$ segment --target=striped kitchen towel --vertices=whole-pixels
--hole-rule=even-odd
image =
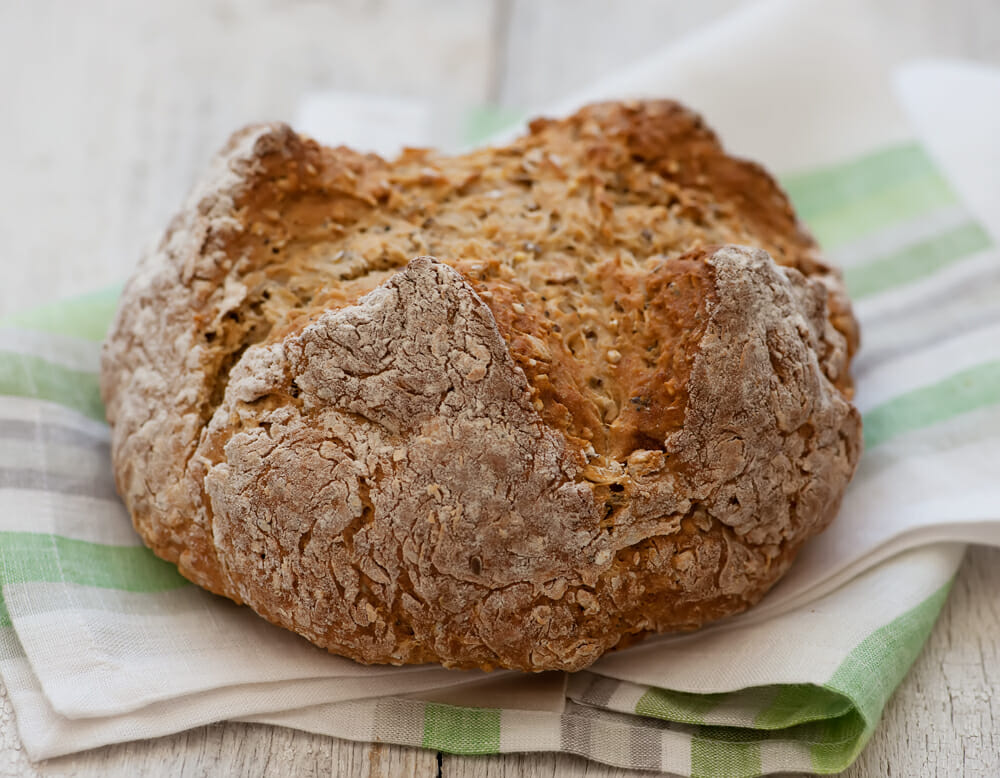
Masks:
[[[917,350],[886,342],[887,357],[857,375],[868,449],[840,519],[817,543],[831,546],[804,560],[759,610],[693,635],[663,638],[611,656],[570,679],[562,712],[510,699],[507,707],[479,708],[415,699],[452,684],[482,681],[482,676],[427,669],[364,668],[321,652],[242,609],[192,587],[141,545],[114,493],[97,389],[97,341],[116,298],[113,291],[60,307],[60,318],[36,312],[6,324],[0,376],[0,444],[5,511],[0,516],[0,570],[4,607],[0,612],[0,669],[30,754],[41,757],[131,738],[152,736],[220,719],[265,721],[344,737],[430,747],[460,754],[559,749],[609,763],[692,774],[755,774],[776,770],[838,771],[851,762],[869,736],[885,703],[928,635],[962,554],[962,545],[934,545],[898,553],[922,529],[959,541],[1000,542],[1000,522],[974,512],[998,504],[1000,489],[983,477],[1000,440],[1000,325],[975,326],[952,335],[952,312],[942,341]],[[917,145],[909,143],[785,180],[805,219],[828,225],[844,198],[885,203],[885,219],[826,236],[833,253],[848,246],[855,258],[847,277],[866,279],[904,252],[930,245],[946,246],[918,277],[907,264],[895,281],[858,299],[878,303],[889,295],[913,294],[918,311],[922,284],[935,277],[949,289],[962,288],[946,276],[989,257],[1000,267],[997,251]],[[961,212],[964,228],[982,236],[982,248],[958,256],[944,239]],[[920,180],[935,196],[886,203],[905,180]],[[840,572],[888,555],[893,557],[838,587]],[[914,242],[890,241],[905,224],[914,225]],[[865,322],[866,338],[881,343],[879,326]],[[949,515],[919,508],[926,503],[948,507]],[[857,248],[866,243],[879,248],[865,258]],[[942,226],[928,237],[926,224]],[[977,480],[985,491],[973,500]]]
[[[856,365],[857,402],[865,417],[866,452],[835,525],[809,544],[792,571],[757,609],[690,635],[660,637],[611,655],[571,677],[447,672],[436,668],[370,668],[326,654],[240,608],[191,586],[142,546],[114,493],[96,377],[98,344],[115,305],[115,290],[8,319],[0,325],[0,646],[0,670],[27,753],[40,758],[230,719],[273,723],[351,739],[397,743],[466,754],[559,750],[610,764],[697,776],[754,776],[777,771],[838,772],[851,763],[872,733],[887,700],[918,654],[947,595],[966,542],[1000,544],[1000,483],[994,466],[1000,442],[1000,251],[901,121],[877,62],[867,61],[855,38],[858,15],[812,0],[780,0],[741,15],[701,38],[581,96],[578,101],[631,91],[677,94],[705,112],[729,145],[776,168],[796,205],[831,257],[842,264],[862,322],[864,344]],[[764,36],[810,52],[800,68],[787,67],[788,52],[758,51]],[[767,105],[762,118],[734,100],[748,79],[757,85],[754,106]],[[834,64],[850,50],[851,67]]]

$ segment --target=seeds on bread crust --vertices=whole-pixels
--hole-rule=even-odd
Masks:
[[[451,158],[411,150],[395,161],[319,146],[279,124],[239,132],[128,286],[103,354],[102,389],[113,430],[113,458],[118,487],[145,541],[189,578],[336,652],[366,662],[441,662],[447,666],[575,670],[644,633],[693,627],[748,607],[786,570],[802,542],[832,519],[859,455],[860,420],[850,403],[849,362],[858,334],[837,274],[825,266],[776,185],[758,166],[727,157],[698,118],[673,102],[592,105],[566,120],[535,122],[530,134],[509,146]]]

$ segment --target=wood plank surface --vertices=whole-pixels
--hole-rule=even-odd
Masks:
[[[0,0],[0,230],[6,283],[0,285],[0,314],[121,281],[179,203],[197,172],[232,129],[249,121],[288,117],[302,94],[323,87],[425,97],[460,105],[497,101],[513,107],[538,106],[637,58],[738,6],[741,0],[630,0],[331,0],[323,3],[300,0],[174,0],[170,3],[131,3],[126,0]],[[885,718],[849,776],[1000,776],[1000,550],[972,549],[930,642],[886,710]],[[21,748],[6,693],[0,694],[0,776],[264,775],[283,776],[501,776],[621,778],[640,775],[554,754],[461,758],[406,748],[354,743],[263,725],[222,723],[155,740],[117,745],[32,766]],[[873,0],[888,36],[914,51],[1000,60],[1000,5],[993,0]]]
[[[171,737],[116,745],[51,760],[35,766],[40,776],[92,777],[107,776],[287,776],[297,778],[324,778],[328,776],[347,776],[351,778],[430,778],[439,774],[437,753],[420,749],[347,741],[285,728],[228,722],[191,730]]]
[[[163,3],[122,0],[2,0],[0,6],[0,235],[4,236],[2,261],[13,282],[0,284],[0,314],[121,282],[148,243],[159,236],[206,162],[234,129],[252,122],[290,118],[302,94],[323,88],[479,103],[484,100],[494,61],[494,0],[278,2],[267,0],[172,0]]]
[[[1000,777],[1000,595],[1000,549],[974,548],[969,550],[944,610],[919,658],[886,708],[882,722],[864,752],[844,775],[853,778],[884,776],[973,776],[987,778]]]

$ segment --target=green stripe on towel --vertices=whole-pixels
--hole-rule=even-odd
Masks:
[[[809,722],[839,718],[849,713],[853,709],[850,700],[843,696],[810,684],[785,684],[778,687],[777,693],[769,705],[757,715],[754,721],[754,728],[769,730],[777,730]]]
[[[942,422],[964,413],[994,404],[1000,403],[1000,361],[991,361],[959,372],[931,385],[919,388],[895,397],[864,413],[864,440],[866,448],[870,449],[900,434]]]
[[[105,421],[104,407],[100,395],[99,380],[96,373],[73,370],[53,363],[39,357],[0,351],[0,395],[10,395],[33,398],[61,404],[99,421]]]
[[[153,592],[174,589],[190,584],[178,572],[174,565],[160,559],[144,546],[114,546],[92,543],[49,534],[21,532],[0,532],[0,584],[31,582],[70,583],[135,592]]]
[[[904,144],[873,153],[848,163],[784,177],[782,181],[799,215],[810,227],[825,249],[841,245],[893,223],[916,217],[935,209],[958,202],[957,196],[921,148],[915,144]]]
[[[851,297],[859,299],[885,291],[893,287],[920,279],[978,252],[988,249],[992,244],[990,237],[977,222],[971,221],[924,241],[904,248],[887,256],[845,271],[845,280]]]
[[[435,703],[427,703],[424,710],[424,728],[422,742],[423,747],[455,754],[497,754],[500,749],[501,713],[500,709],[467,708]]]
[[[838,772],[850,765],[863,748],[878,722],[885,704],[917,658],[929,635],[946,600],[953,582],[950,581],[918,605],[871,634],[855,647],[826,684],[826,688],[850,698],[864,722],[864,732],[854,738],[853,746],[845,750],[844,745],[851,740],[843,730],[850,727],[850,722],[842,722],[839,729],[833,725],[834,734],[840,735],[839,739],[815,742],[811,746],[812,765],[817,772],[826,773]]]
[[[716,778],[721,775],[730,778],[755,778],[762,774],[761,741],[767,739],[767,734],[753,730],[730,727],[701,727],[691,741],[691,778]]]
[[[70,299],[49,304],[0,319],[0,326],[5,326],[66,335],[94,341],[103,340],[115,312],[122,289],[120,284],[106,289]]]
[[[635,714],[676,722],[698,725],[706,724],[706,715],[729,695],[725,694],[704,694],[688,693],[650,687],[637,702],[635,708]]]

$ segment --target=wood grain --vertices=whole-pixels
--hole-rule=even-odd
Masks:
[[[0,315],[58,297],[100,288],[124,278],[148,240],[161,229],[205,161],[232,129],[248,121],[288,117],[301,94],[322,87],[401,94],[467,103],[498,101],[515,107],[538,106],[639,57],[742,4],[741,0],[630,0],[326,0],[178,0],[162,4],[110,0],[14,2],[0,2],[0,137],[0,226],[7,283],[0,285]],[[972,550],[929,643],[895,696],[866,751],[846,775],[853,777],[893,775],[1000,775],[1000,568],[1000,550]],[[0,695],[0,776],[244,775],[377,777],[412,776],[498,776],[633,778],[643,773],[614,770],[566,755],[536,754],[480,758],[442,757],[416,749],[353,743],[275,727],[222,723],[151,741],[120,744],[31,766],[18,741],[6,693]],[[913,52],[979,57],[1000,63],[1000,6],[993,0],[872,0],[888,37]]]
[[[744,4],[741,0],[701,0],[697,2],[664,2],[660,0],[542,0],[512,0],[509,15],[510,28],[506,36],[507,44],[502,64],[503,80],[497,96],[500,102],[518,108],[543,109],[549,103],[651,53],[666,44]]]
[[[329,88],[471,102],[484,101],[494,62],[493,0],[434,0],[425,4],[404,0],[305,2],[171,0],[168,4],[111,0],[0,2],[0,167],[0,221],[4,267],[14,269],[16,283],[0,284],[0,314],[121,282],[148,242],[158,236],[204,165],[234,129],[251,122],[290,118],[302,93]]]
[[[845,774],[851,778],[874,776],[979,776],[994,778],[1000,774],[1000,597],[1000,549],[972,548],[957,577],[948,602],[924,650],[886,708],[882,722],[865,751]]]
[[[169,737],[110,746],[81,754],[49,760],[31,768],[39,778],[99,778],[103,776],[293,776],[297,778],[323,778],[327,776],[345,776],[351,778],[429,778],[438,774],[438,759],[434,752],[419,749],[346,741],[284,728],[228,722],[195,729]]]

